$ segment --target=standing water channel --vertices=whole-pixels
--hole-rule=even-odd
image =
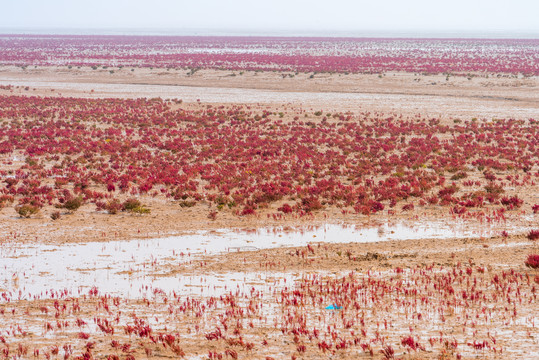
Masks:
[[[56,245],[36,244],[3,244],[0,248],[0,293],[8,294],[11,299],[29,299],[35,296],[48,298],[60,292],[76,296],[88,293],[89,289],[96,288],[102,293],[131,298],[147,296],[157,289],[167,292],[174,291],[183,295],[215,295],[237,287],[270,286],[297,278],[297,274],[289,273],[262,272],[213,274],[186,276],[171,272],[160,273],[158,269],[190,264],[205,255],[213,255],[234,251],[249,251],[290,246],[305,246],[310,243],[368,243],[391,240],[434,239],[491,236],[498,232],[487,227],[480,231],[462,224],[447,224],[432,222],[410,227],[401,223],[365,227],[330,224],[315,227],[291,228],[265,228],[251,231],[237,230],[200,231],[181,236],[123,241],[93,242]]]

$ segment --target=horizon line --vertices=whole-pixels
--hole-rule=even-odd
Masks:
[[[324,29],[325,30],[302,29],[196,29],[162,28],[108,28],[104,27],[88,28],[74,28],[62,27],[58,28],[48,27],[0,27],[0,34],[5,35],[87,35],[148,36],[213,36],[278,37],[310,37],[333,38],[363,38],[367,37],[380,38],[431,38],[508,39],[539,39],[539,30],[534,31],[526,30],[489,30],[481,31],[468,29],[464,30],[453,30],[445,29],[441,30],[415,29],[375,30],[364,29],[352,30]]]

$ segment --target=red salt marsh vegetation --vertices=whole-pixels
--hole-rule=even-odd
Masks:
[[[0,64],[24,66],[40,65],[55,66],[61,65],[82,66],[181,68],[190,69],[193,73],[200,69],[220,69],[244,71],[282,71],[360,73],[379,73],[399,71],[418,73],[440,73],[465,75],[470,73],[495,74],[521,74],[530,76],[539,74],[539,41],[535,39],[407,39],[381,38],[304,38],[282,37],[246,37],[96,36],[45,35],[1,35],[0,40]]]
[[[0,39],[0,228],[0,359],[103,359],[120,360],[168,358],[203,359],[467,359],[472,358],[527,359],[539,356],[539,332],[537,328],[539,173],[538,114],[535,105],[539,64],[537,40],[407,39],[61,36],[2,35]],[[429,227],[428,237],[412,228]],[[406,238],[392,233],[407,228]],[[190,94],[182,102],[176,91]]]
[[[3,325],[0,347],[4,358],[49,358],[79,359],[99,358],[118,359],[172,357],[213,359],[262,358],[314,359],[322,357],[396,359],[526,358],[537,351],[537,290],[539,275],[522,270],[506,269],[476,263],[471,259],[464,263],[457,261],[452,265],[437,266],[433,264],[406,268],[397,267],[381,270],[376,269],[332,275],[303,273],[293,284],[280,281],[268,283],[261,288],[246,284],[240,284],[218,296],[187,296],[155,289],[152,295],[138,299],[125,298],[101,294],[95,286],[85,295],[73,297],[61,292],[20,300],[5,295],[0,310]],[[310,262],[320,262],[335,249],[314,245],[298,251],[306,251]],[[326,309],[329,303],[335,310]],[[288,257],[295,257],[291,250]]]
[[[29,217],[43,207],[76,211],[84,202],[112,214],[122,210],[143,211],[143,204],[137,199],[130,205],[125,202],[132,196],[162,197],[172,206],[187,208],[202,205],[214,210],[247,217],[259,213],[280,218],[292,214],[303,215],[335,207],[343,213],[374,214],[380,212],[410,211],[416,208],[446,207],[448,213],[463,217],[503,218],[506,211],[532,212],[537,205],[526,201],[526,193],[537,189],[538,129],[536,121],[507,119],[442,122],[438,119],[410,118],[372,113],[357,114],[296,111],[282,112],[258,111],[245,106],[215,107],[210,105],[194,110],[183,109],[180,101],[165,101],[157,99],[87,99],[2,96],[0,100],[0,116],[2,123],[0,149],[3,158],[2,205],[14,208],[22,217]]]

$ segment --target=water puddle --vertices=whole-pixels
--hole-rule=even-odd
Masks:
[[[288,278],[286,274],[248,273],[210,274],[202,276],[185,276],[171,269],[181,266],[197,266],[200,256],[235,251],[249,251],[287,246],[304,246],[313,242],[344,243],[352,242],[364,243],[393,240],[476,237],[499,234],[499,227],[480,229],[462,224],[446,224],[439,222],[410,226],[400,223],[379,225],[367,227],[330,224],[314,227],[286,227],[256,230],[235,230],[203,231],[181,236],[153,239],[66,244],[62,245],[28,244],[3,244],[0,250],[0,292],[9,292],[13,298],[21,297],[27,299],[31,296],[51,297],[58,291],[64,291],[75,296],[86,293],[95,286],[102,293],[127,297],[143,297],[159,288],[166,292],[174,291],[189,295],[213,295],[226,292],[235,287],[247,287],[251,285],[262,285]],[[516,229],[506,228],[509,232]]]

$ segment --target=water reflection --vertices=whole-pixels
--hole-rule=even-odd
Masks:
[[[215,254],[232,251],[251,251],[286,246],[303,246],[315,242],[340,243],[354,242],[362,243],[392,240],[475,237],[488,236],[499,233],[499,229],[470,227],[465,224],[424,223],[412,226],[398,224],[375,224],[369,227],[331,224],[303,227],[282,227],[240,230],[200,231],[188,235],[154,239],[66,244],[60,245],[30,244],[4,244],[0,249],[0,292],[9,292],[15,297],[27,298],[34,295],[49,296],[62,289],[75,296],[85,293],[95,285],[101,292],[128,297],[140,297],[159,289],[197,295],[207,295],[222,292],[235,286],[261,285],[281,280],[290,276],[285,274],[250,273],[208,274],[204,276],[184,276],[170,270],[183,265],[192,266],[203,254]]]

